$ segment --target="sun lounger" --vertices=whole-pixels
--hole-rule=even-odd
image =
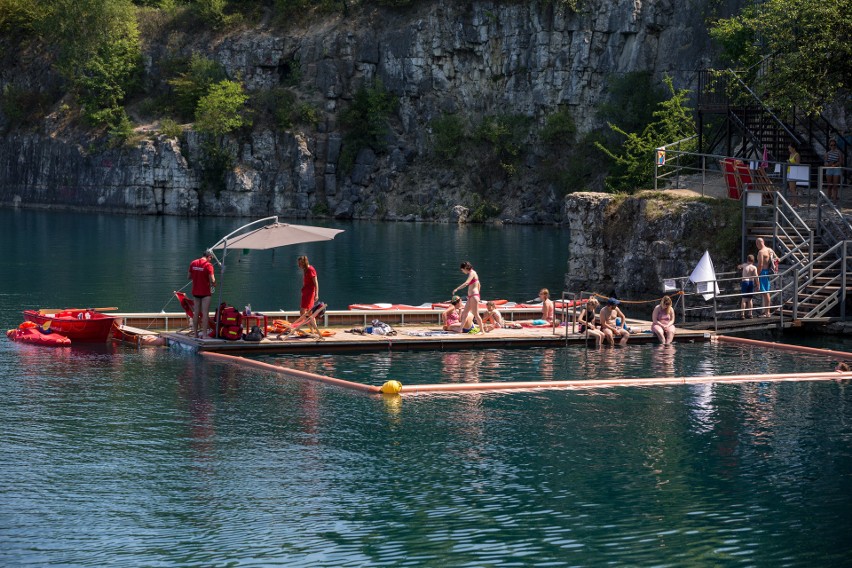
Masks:
[[[173,293],[178,300],[186,315],[190,322],[190,329],[194,315],[194,303],[192,299],[188,298],[186,294],[175,290]],[[211,332],[215,331],[215,318],[210,318],[208,321],[208,327]],[[212,332],[211,336],[215,336],[216,334]]]
[[[728,196],[729,198],[739,200],[742,194],[742,188],[741,183],[736,173],[735,163],[739,160],[732,158],[725,158],[720,161],[726,184]]]

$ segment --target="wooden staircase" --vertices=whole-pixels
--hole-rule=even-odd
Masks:
[[[840,211],[820,192],[814,216],[803,218],[779,195],[773,196],[773,207],[770,218],[765,214],[748,219],[744,211],[744,247],[746,242],[752,243],[760,236],[778,255],[781,260],[778,283],[783,289],[782,319],[803,323],[832,321],[845,318],[846,291],[848,286],[847,275],[852,278],[852,268],[849,264],[852,253],[852,227],[845,219]]]

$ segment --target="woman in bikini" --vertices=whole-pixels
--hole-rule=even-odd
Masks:
[[[478,308],[480,300],[480,295],[481,285],[476,272],[469,261],[461,262],[460,268],[463,273],[467,275],[467,279],[460,285],[453,289],[453,295],[460,289],[466,286],[468,287],[467,296],[467,300],[460,318],[462,322],[466,321],[467,315],[472,313],[479,328],[480,332],[484,332],[485,328]]]
[[[671,344],[675,333],[675,314],[670,296],[666,295],[661,300],[660,304],[653,310],[651,331],[659,338],[662,344]]]
[[[450,302],[450,306],[442,313],[443,327],[444,331],[450,331],[458,333],[466,333],[470,331],[473,321],[473,316],[469,313],[463,320],[461,314],[461,299],[457,296],[453,296]]]
[[[579,316],[578,321],[580,325],[579,330],[580,333],[585,333],[590,337],[594,339],[596,347],[601,347],[604,337],[604,333],[597,328],[595,311],[599,304],[598,300],[592,296],[587,302],[585,307]]]

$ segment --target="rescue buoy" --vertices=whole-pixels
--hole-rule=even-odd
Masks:
[[[379,391],[385,394],[399,394],[402,388],[402,384],[396,380],[389,380],[383,384]]]

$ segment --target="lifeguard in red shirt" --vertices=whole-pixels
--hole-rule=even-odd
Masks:
[[[201,336],[205,337],[209,324],[209,312],[213,287],[215,283],[214,268],[210,260],[213,256],[212,251],[206,250],[201,257],[191,262],[188,271],[188,277],[192,282],[192,294],[194,301],[192,328],[192,333],[194,337],[198,335],[199,325],[199,319],[202,318]]]
[[[319,297],[318,290],[318,282],[317,273],[314,267],[309,264],[308,257],[303,255],[297,258],[297,265],[303,270],[303,285],[301,289],[300,311],[300,315],[303,315],[311,310],[312,307]]]

